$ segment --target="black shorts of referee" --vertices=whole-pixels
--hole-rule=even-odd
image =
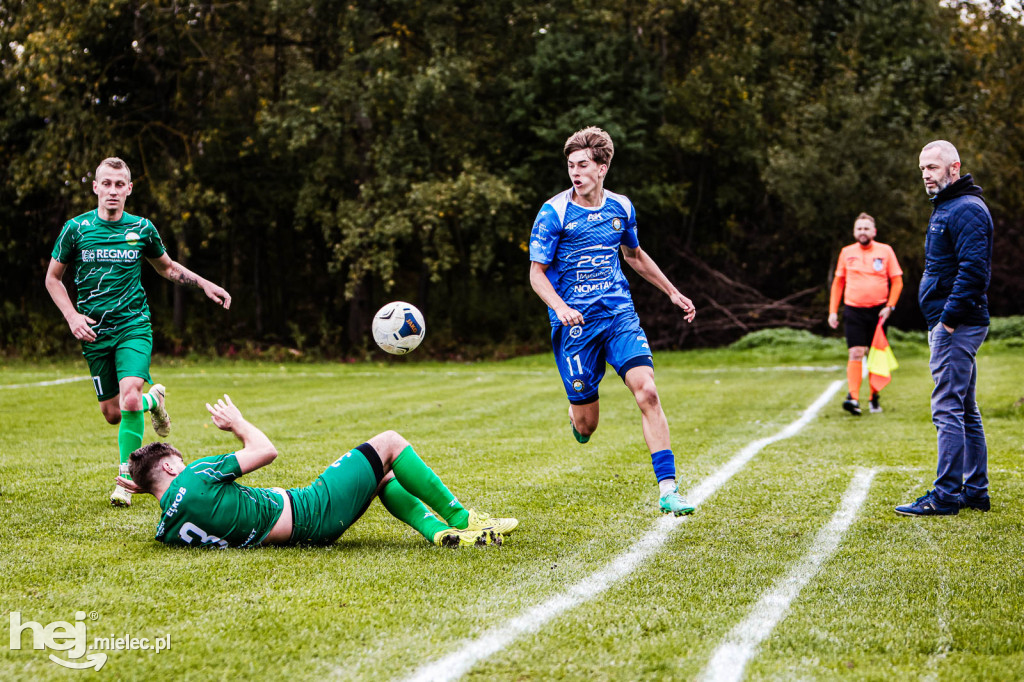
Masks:
[[[845,333],[848,348],[865,346],[870,346],[879,320],[879,315],[885,305],[870,307],[859,307],[845,306],[844,313]]]

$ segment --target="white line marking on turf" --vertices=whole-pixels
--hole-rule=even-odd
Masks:
[[[805,365],[803,366],[745,367],[725,368],[691,369],[685,371],[697,374],[711,374],[735,372],[764,372],[787,371],[810,372],[834,372],[841,369],[845,369],[846,365],[837,365],[819,366]],[[675,369],[670,367],[668,368],[658,368],[663,372],[669,369]]]
[[[219,372],[215,369],[210,372],[164,372],[170,379],[199,379],[222,380],[226,378],[252,378],[262,381],[272,375],[272,379],[335,378],[384,377],[387,370],[375,371],[347,371],[343,368],[335,372],[288,371],[283,368],[277,371],[269,370],[262,373],[228,372]],[[807,372],[834,372],[845,366],[834,365],[832,366],[794,366],[739,368],[735,369],[689,369],[684,372],[698,374],[740,372],[800,371]],[[0,389],[18,389],[49,386],[89,380],[89,376],[80,376],[57,380],[7,385],[0,385]],[[488,376],[502,375],[519,376],[546,376],[550,374],[549,370],[524,370],[487,371]],[[464,369],[444,371],[446,376],[464,376],[480,371],[472,367]],[[433,372],[422,371],[417,373],[422,376],[434,376]],[[677,368],[662,368],[663,373]]]
[[[807,555],[784,577],[760,598],[749,615],[734,628],[714,653],[701,678],[718,682],[741,680],[746,666],[761,644],[785,616],[791,604],[807,584],[818,572],[825,561],[833,554],[858,513],[865,500],[876,470],[872,469],[859,469],[844,494],[839,508],[830,521],[817,535]]]
[[[699,505],[741,469],[763,448],[778,441],[792,437],[811,421],[825,404],[827,404],[843,385],[842,380],[835,380],[805,411],[801,417],[772,436],[756,440],[749,444],[723,466],[688,493],[687,500],[695,505]]]
[[[55,380],[21,384],[4,385],[0,385],[0,389],[14,389],[49,386],[57,385],[81,381],[90,380],[90,376],[79,376],[77,377],[73,377]]]
[[[655,521],[654,528],[646,533],[624,553],[615,558],[604,568],[585,578],[565,591],[529,609],[502,625],[493,627],[474,639],[466,640],[456,645],[454,652],[416,670],[408,680],[417,681],[456,680],[471,669],[476,663],[503,649],[522,635],[537,632],[546,623],[562,613],[593,598],[630,573],[641,563],[658,551],[667,540],[671,531],[689,517],[664,516]],[[773,436],[757,440],[750,444],[700,485],[688,493],[687,498],[695,507],[708,498],[736,473],[758,452],[767,445],[792,436],[799,432],[835,394],[845,382],[837,380],[830,385],[798,419]]]

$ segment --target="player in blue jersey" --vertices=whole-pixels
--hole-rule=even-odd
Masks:
[[[639,275],[670,297],[689,323],[696,315],[694,304],[671,283],[651,257],[638,244],[635,209],[627,197],[604,190],[604,181],[615,149],[608,133],[596,127],[588,127],[570,136],[563,147],[573,187],[546,201],[534,222],[530,243],[530,285],[548,306],[554,354],[570,404],[569,415],[573,435],[579,443],[586,443],[597,427],[599,418],[598,386],[605,373],[605,363],[611,364],[634,396],[642,414],[642,427],[660,489],[659,509],[678,516],[695,510],[678,492],[668,424],[655,383],[651,349],[638,319],[617,251]]]

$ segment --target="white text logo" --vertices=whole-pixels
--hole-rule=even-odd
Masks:
[[[31,635],[31,648],[35,650],[49,650],[66,653],[66,659],[49,653],[49,659],[60,666],[79,670],[92,668],[99,672],[109,657],[102,651],[143,650],[154,650],[158,653],[170,649],[171,641],[170,634],[152,639],[135,637],[125,634],[121,636],[112,634],[108,637],[94,637],[90,645],[87,635],[86,618],[95,621],[99,616],[94,612],[87,615],[84,611],[76,611],[74,623],[57,620],[46,625],[30,620],[23,621],[20,612],[13,610],[10,614],[9,646],[11,650],[21,650],[24,636],[27,630]]]

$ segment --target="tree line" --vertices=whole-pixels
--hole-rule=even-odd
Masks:
[[[99,159],[118,155],[131,165],[135,188],[126,210],[153,219],[173,258],[229,288],[235,301],[228,316],[145,269],[158,351],[236,353],[277,347],[337,357],[365,352],[371,314],[388,299],[411,300],[427,314],[431,352],[442,355],[539,350],[547,345],[546,309],[527,284],[529,230],[542,201],[568,186],[561,146],[568,135],[587,124],[608,129],[617,146],[606,187],[630,196],[637,208],[641,243],[699,308],[697,321],[689,326],[643,281],[632,287],[642,319],[658,348],[719,344],[768,325],[823,329],[831,272],[861,210],[876,216],[880,240],[892,244],[905,270],[906,292],[893,321],[906,329],[923,325],[914,297],[923,262],[924,229],[930,209],[917,170],[917,152],[932,138],[950,139],[985,192],[997,224],[991,304],[994,314],[1024,313],[1024,170],[1024,28],[1020,11],[967,2],[903,0],[707,0],[391,1],[269,0],[201,2],[118,0],[47,3],[11,0],[0,5],[0,264],[3,283],[0,336],[4,353],[64,353],[75,346],[41,284],[51,248],[64,220],[95,207],[90,180]]]

